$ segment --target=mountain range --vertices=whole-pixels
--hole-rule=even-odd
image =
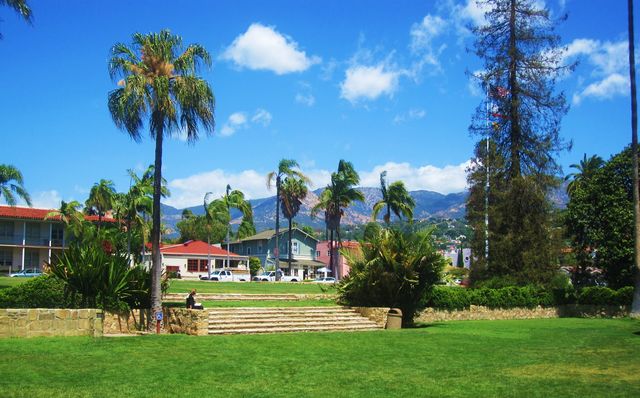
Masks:
[[[457,193],[445,194],[424,190],[419,190],[409,192],[415,201],[414,220],[424,220],[430,218],[449,218],[458,219],[465,217],[465,203],[468,195],[467,191]],[[373,205],[383,197],[379,188],[364,187],[359,189],[363,193],[365,198],[364,202],[356,202],[346,209],[341,222],[345,225],[364,224],[370,220]],[[257,232],[275,227],[275,214],[276,200],[275,195],[265,198],[250,200],[253,211],[254,222]],[[323,215],[319,214],[317,218],[312,218],[310,214],[312,207],[318,203],[318,197],[324,188],[309,192],[301,207],[299,214],[294,219],[297,223],[311,226],[316,229],[324,229]],[[185,210],[162,204],[162,221],[174,231],[173,237],[177,236],[176,223],[180,221],[183,210]],[[550,201],[558,208],[565,208],[567,201],[566,182],[549,194]],[[204,215],[204,210],[202,205],[185,208],[197,215]],[[239,211],[232,209],[232,224],[240,224],[241,215]],[[287,221],[282,216],[281,225],[285,228]]]
[[[423,190],[409,192],[416,204],[414,211],[414,219],[421,220],[432,217],[441,218],[464,218],[467,192],[452,193],[446,195],[431,191]],[[363,224],[370,220],[373,205],[383,197],[379,188],[365,188],[360,188],[365,198],[365,202],[357,202],[346,209],[341,222],[346,225]],[[276,199],[275,195],[273,196],[249,201],[253,209],[254,224],[258,231],[275,227],[275,215]],[[297,223],[321,229],[325,226],[322,214],[315,218],[310,215],[312,207],[318,203],[318,197],[323,189],[316,189],[308,194],[302,205],[299,213],[294,219]],[[173,230],[177,232],[176,223],[180,221],[183,210],[162,204],[162,221]],[[185,208],[197,215],[205,214],[202,205]],[[240,223],[241,213],[232,209],[232,223]],[[281,218],[282,225],[286,225],[286,219]]]

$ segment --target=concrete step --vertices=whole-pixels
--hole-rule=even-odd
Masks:
[[[293,294],[223,294],[201,293],[197,293],[197,301],[298,301],[301,299],[307,297]],[[188,294],[168,294],[164,296],[163,301],[168,302],[176,302],[185,301]],[[313,297],[314,298],[324,298],[323,296]]]
[[[262,321],[274,321],[291,319],[292,320],[308,320],[329,319],[339,321],[339,320],[360,319],[362,317],[351,314],[295,314],[291,315],[287,314],[228,314],[230,315],[218,316],[209,316],[209,323],[219,323],[240,322],[249,320]]]
[[[244,329],[260,328],[269,329],[276,329],[286,327],[329,326],[357,326],[376,327],[376,323],[366,320],[351,319],[353,320],[343,320],[339,322],[332,320],[316,320],[318,321],[300,320],[296,321],[292,320],[285,320],[281,322],[237,322],[225,324],[209,324],[208,331],[219,330],[229,330],[241,328]]]
[[[236,313],[355,313],[352,309],[336,306],[318,306],[314,307],[219,307],[206,309],[210,314],[217,313],[215,314]]]
[[[380,327],[367,325],[334,325],[332,326],[311,326],[289,327],[257,328],[244,328],[208,330],[210,335],[225,334],[237,334],[270,333],[304,332],[316,332],[321,331],[325,332],[330,331],[361,331],[380,330]]]

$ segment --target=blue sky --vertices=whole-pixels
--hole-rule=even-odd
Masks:
[[[135,143],[112,123],[106,104],[107,93],[117,85],[108,78],[107,65],[110,47],[117,42],[130,43],[131,33],[169,29],[188,43],[199,43],[209,50],[215,62],[200,74],[210,82],[216,96],[216,131],[191,146],[177,137],[165,142],[163,173],[173,195],[165,202],[178,208],[200,204],[205,191],[221,194],[228,183],[253,198],[268,196],[264,177],[283,157],[296,159],[318,188],[323,187],[340,159],[350,160],[361,174],[363,186],[377,186],[381,170],[388,170],[389,180],[403,179],[410,190],[425,189],[446,193],[465,189],[465,169],[476,139],[469,136],[468,127],[481,95],[465,73],[481,69],[482,63],[469,51],[474,40],[465,26],[482,22],[482,13],[473,0],[393,1],[163,1],[30,1],[35,23],[29,27],[6,7],[0,8],[0,31],[5,37],[0,43],[0,109],[1,163],[12,164],[21,170],[35,206],[58,207],[60,200],[85,200],[91,186],[101,178],[112,179],[121,192],[129,188],[128,168],[140,172],[153,162],[153,143],[146,134],[142,143]],[[557,29],[567,50],[567,62],[579,60],[578,69],[559,83],[572,107],[562,122],[561,136],[573,142],[573,150],[560,154],[559,161],[565,172],[586,153],[608,158],[630,142],[626,2],[603,0],[541,0],[556,16],[568,11],[569,19]]]

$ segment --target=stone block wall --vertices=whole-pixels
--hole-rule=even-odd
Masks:
[[[140,328],[141,322],[146,323],[151,313],[149,309],[142,310],[138,309],[134,309],[127,313],[119,314],[107,312],[104,315],[104,324],[103,328],[104,334],[130,334],[137,333],[141,330],[145,331],[147,326]]]
[[[208,334],[208,321],[209,313],[205,310],[195,310],[180,308],[163,307],[164,315],[164,328],[167,333],[180,333],[201,336]]]
[[[363,316],[368,318],[373,321],[379,326],[383,328],[386,326],[387,320],[387,316],[390,308],[382,307],[350,307],[354,310]]]
[[[465,310],[456,310],[452,311],[429,308],[425,309],[413,319],[417,322],[423,322],[427,323],[444,321],[459,320],[496,320],[519,319],[535,319],[550,318],[573,317],[601,317],[612,318],[629,316],[629,308],[625,307],[605,306],[573,305],[569,305],[547,308],[539,307],[530,309],[526,308],[496,309],[471,305],[469,309]]]
[[[102,311],[95,309],[0,309],[0,337],[28,337],[51,336],[89,336],[98,337],[103,335],[103,326]]]

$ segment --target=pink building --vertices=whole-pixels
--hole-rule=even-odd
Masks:
[[[335,275],[332,273],[327,275],[336,277],[337,279],[341,279],[349,274],[350,268],[346,258],[339,253],[340,247],[338,242],[334,240],[334,263],[336,266]],[[330,262],[330,246],[329,241],[321,241],[317,243],[316,250],[316,260],[325,264],[328,269]],[[342,243],[342,250],[355,251],[353,252],[359,251],[360,247],[359,243],[355,241],[346,241]]]

